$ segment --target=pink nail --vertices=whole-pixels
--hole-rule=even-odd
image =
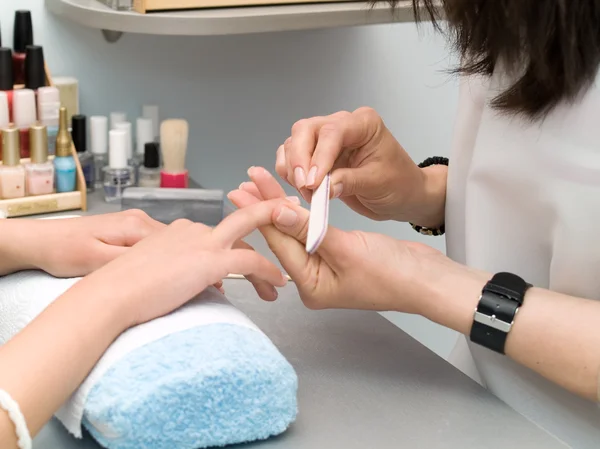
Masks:
[[[302,204],[299,198],[300,197],[295,196],[289,196],[285,199],[298,205]]]
[[[296,212],[284,206],[282,207],[280,212],[276,219],[277,223],[281,225],[286,227],[290,227],[294,225],[298,219]]]
[[[296,186],[298,189],[303,188],[306,184],[306,179],[304,170],[300,167],[296,167],[294,171],[295,180]]]
[[[341,195],[343,191],[343,187],[342,183],[338,183],[333,186],[333,198],[339,198]]]
[[[307,187],[313,187],[316,182],[316,177],[318,169],[315,165],[310,170],[307,179],[306,183]]]

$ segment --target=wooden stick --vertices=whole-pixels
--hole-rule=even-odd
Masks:
[[[241,280],[245,280],[246,278],[243,276],[245,275],[237,274],[228,274],[225,279]],[[288,275],[284,275],[284,276],[288,281],[289,282],[294,282],[290,276]]]

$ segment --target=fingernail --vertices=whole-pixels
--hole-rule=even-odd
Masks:
[[[246,183],[247,182],[243,182],[239,185],[238,189],[241,190],[243,190],[243,188]]]
[[[277,299],[278,297],[278,293],[275,287],[271,287],[274,298]]]
[[[282,207],[280,212],[276,219],[277,223],[283,226],[289,227],[293,226],[296,222],[298,218],[296,212],[284,206]]]
[[[251,173],[255,167],[253,166],[252,166],[247,170],[247,174],[250,176]]]
[[[338,183],[333,186],[333,198],[337,198],[340,197],[343,191],[343,187],[342,183]]]
[[[298,205],[302,204],[299,198],[300,197],[295,196],[289,196],[285,199]]]
[[[305,174],[304,170],[300,167],[296,167],[294,171],[294,172],[296,187],[300,189],[306,185],[306,181]]]
[[[318,168],[315,166],[313,166],[310,170],[308,175],[306,183],[308,187],[313,187],[316,181],[316,177]]]
[[[276,159],[276,165],[279,166],[285,166],[285,152],[280,150],[280,151],[277,152]]]

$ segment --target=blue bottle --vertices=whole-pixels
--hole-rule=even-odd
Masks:
[[[54,159],[56,192],[60,193],[67,192],[71,192],[76,190],[76,166],[75,161],[72,155],[72,143],[71,136],[68,130],[67,123],[67,108],[61,107],[59,113],[59,129],[56,141],[56,155]]]

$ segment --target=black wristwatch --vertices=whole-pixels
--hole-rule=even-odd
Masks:
[[[513,325],[515,317],[524,300],[525,293],[532,286],[519,277],[510,273],[503,272],[495,274],[483,289],[479,302],[474,314],[474,320],[470,334],[471,341],[504,355],[506,339]]]

